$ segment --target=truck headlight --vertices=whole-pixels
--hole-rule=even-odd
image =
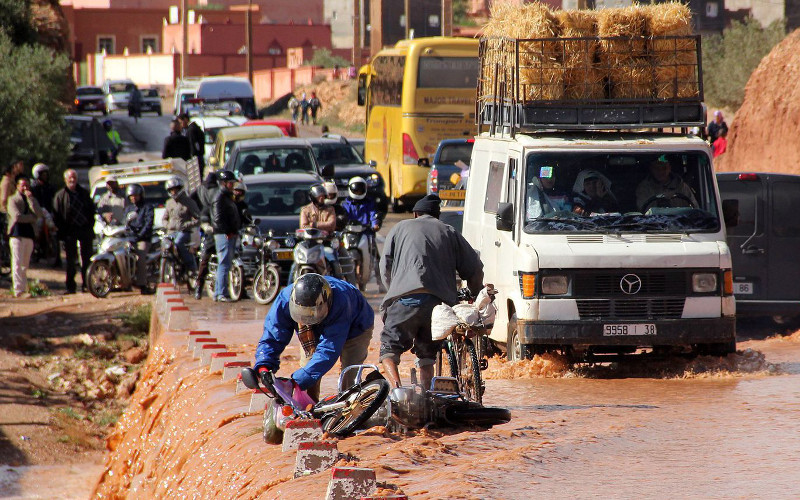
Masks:
[[[369,175],[366,179],[366,180],[368,187],[374,187],[378,186],[380,181],[380,177],[378,174],[374,173]]]
[[[549,276],[543,276],[541,283],[541,293],[544,295],[564,295],[568,293],[568,289],[569,281],[567,275],[553,275]]]
[[[716,273],[694,273],[692,277],[692,288],[694,293],[709,293],[717,290],[717,286],[718,278]]]

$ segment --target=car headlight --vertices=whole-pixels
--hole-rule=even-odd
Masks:
[[[267,244],[267,246],[269,249],[269,250],[273,251],[279,248],[279,242],[278,242],[274,240],[270,240]]]
[[[549,276],[543,276],[541,284],[541,293],[544,295],[564,295],[568,293],[568,289],[569,281],[567,275],[553,275]]]
[[[375,187],[379,185],[380,183],[380,178],[379,174],[375,173],[369,175],[366,179],[366,180],[368,187]]]
[[[692,288],[694,293],[707,293],[716,291],[718,278],[716,273],[694,273],[692,277]]]

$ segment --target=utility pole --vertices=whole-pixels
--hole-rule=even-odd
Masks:
[[[441,27],[441,36],[452,36],[453,26],[453,21],[452,0],[442,0],[442,8],[440,25]]]
[[[182,47],[180,59],[180,76],[182,81],[186,75],[186,69],[187,59],[186,57],[188,49],[188,37],[187,14],[187,0],[181,0],[181,14],[182,36]]]
[[[405,39],[408,39],[410,35],[410,0],[404,0],[404,4],[405,26]]]
[[[246,70],[248,75],[248,79],[252,86],[253,83],[253,70],[252,47],[252,0],[248,0],[248,6],[246,14]]]
[[[353,66],[358,67],[360,66],[361,41],[361,15],[362,9],[361,5],[362,0],[353,0],[353,38],[352,61]]]

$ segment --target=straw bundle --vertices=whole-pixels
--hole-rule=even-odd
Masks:
[[[597,11],[598,33],[599,37],[620,37],[616,39],[600,40],[600,59],[608,69],[633,58],[646,56],[646,47],[645,38],[648,33],[648,11],[636,4],[630,7],[605,9]]]
[[[614,68],[613,73],[610,77],[611,81],[611,98],[618,99],[628,99],[651,98],[654,93],[654,85],[655,81],[653,68],[650,62],[645,58],[639,58],[635,59],[629,59],[626,64],[620,65]]]
[[[699,96],[699,89],[696,69],[697,63],[694,40],[687,38],[683,39],[665,38],[660,39],[652,38],[651,55],[655,68],[655,97],[666,99],[671,98],[687,98]],[[646,7],[649,18],[649,24],[650,34],[654,37],[684,36],[692,34],[691,19],[691,12],[688,6],[675,2],[653,5]]]
[[[565,71],[563,67],[560,63],[554,61],[546,64],[539,64],[532,66],[520,66],[519,74],[520,76],[520,87],[522,96],[527,100],[560,100],[564,98],[565,88]]]
[[[562,38],[588,38],[583,40],[567,40],[563,42],[564,54],[563,66],[565,70],[564,74],[565,94],[566,99],[601,99],[605,97],[605,73],[595,67],[595,61],[599,48],[599,43],[596,38],[597,34],[597,19],[594,11],[580,10],[563,10],[556,13]]]
[[[654,37],[665,36],[686,36],[692,34],[691,19],[692,15],[689,6],[676,2],[649,5],[643,8],[648,18],[649,35]],[[661,52],[687,51],[694,52],[694,44],[688,39],[677,40],[673,39],[653,40],[651,49],[655,55]]]

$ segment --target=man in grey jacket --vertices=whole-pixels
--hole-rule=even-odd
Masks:
[[[165,185],[170,197],[166,202],[164,214],[162,218],[162,224],[170,235],[174,235],[174,241],[177,247],[186,270],[190,272],[197,272],[197,266],[194,258],[188,248],[191,238],[192,230],[199,226],[200,211],[197,205],[184,190],[184,183],[180,177],[174,176],[167,181]]]
[[[97,211],[102,217],[105,223],[110,224],[124,224],[125,222],[123,215],[126,207],[129,203],[125,196],[123,191],[120,187],[116,177],[112,175],[106,178],[106,182],[107,192],[103,194],[97,204]]]
[[[39,204],[31,192],[28,179],[22,174],[17,174],[16,179],[16,192],[8,199],[7,206],[8,221],[7,232],[10,238],[10,245],[13,283],[13,297],[21,297],[27,291],[27,279],[26,275],[34,245],[34,224],[43,214]]]
[[[433,376],[436,354],[441,345],[431,339],[431,316],[433,308],[440,303],[454,305],[457,301],[456,273],[467,282],[471,292],[476,296],[482,287],[483,265],[475,251],[454,228],[438,220],[441,201],[437,195],[433,194],[425,197],[413,207],[414,219],[402,221],[395,225],[389,233],[384,244],[380,264],[382,277],[389,288],[381,306],[384,313],[384,326],[381,336],[380,358],[390,382],[396,387],[401,386],[398,366],[402,352],[411,350],[416,356],[423,386],[428,387]]]

